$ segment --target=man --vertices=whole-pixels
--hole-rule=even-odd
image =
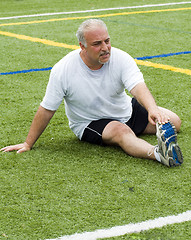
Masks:
[[[105,23],[97,19],[89,19],[81,24],[76,34],[79,41],[80,49],[71,52],[58,62],[52,69],[45,96],[41,103],[32,123],[27,137],[24,143],[6,147],[0,150],[6,152],[15,150],[19,153],[30,150],[34,144],[46,127],[64,98],[66,113],[69,120],[69,125],[72,130],[79,139],[88,142],[103,145],[118,145],[128,154],[135,157],[157,160],[162,163],[168,166],[173,166],[180,165],[183,161],[181,151],[177,143],[176,131],[179,131],[181,122],[178,116],[169,110],[157,106],[154,99],[146,85],[141,73],[133,59],[126,53],[111,46],[110,39]],[[154,146],[136,136],[143,134],[155,134],[157,128],[158,146]],[[133,99],[125,93],[125,88],[133,95]]]

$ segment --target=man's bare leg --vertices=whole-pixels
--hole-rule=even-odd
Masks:
[[[154,154],[154,150],[155,146],[154,146],[142,139],[138,138],[130,128],[125,124],[123,124],[117,121],[111,121],[105,128],[102,135],[103,140],[106,144],[111,145],[117,145],[121,147],[127,154],[134,157],[145,158],[149,159],[156,160],[156,152],[156,150]],[[177,132],[180,130],[181,122],[180,118],[174,113],[172,111],[162,108],[161,108],[169,117],[170,120],[176,128]],[[156,126],[149,123],[148,124],[144,132],[144,134],[156,134]],[[161,161],[158,156],[157,159],[159,161]],[[183,162],[183,157],[182,160]],[[167,165],[169,164],[164,164]]]
[[[138,138],[130,128],[125,124],[121,123],[117,121],[111,121],[105,128],[102,135],[103,141],[108,145],[115,145],[119,146],[129,155],[134,157],[151,159],[156,160],[155,156],[154,155],[154,151],[151,150],[154,149],[154,146],[142,139]]]

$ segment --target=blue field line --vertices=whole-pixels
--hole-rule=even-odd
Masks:
[[[190,54],[191,52],[191,51],[184,51],[186,52],[182,52],[172,53],[164,54],[152,56],[149,56],[134,58],[138,60],[143,60],[157,58],[166,57],[178,55],[186,54]]]
[[[44,71],[48,71],[52,69],[52,67],[48,67],[46,68],[33,69],[25,70],[18,71],[8,72],[0,73],[0,75],[10,75],[15,74],[26,73],[33,72]]]
[[[152,56],[138,57],[134,59],[140,60],[143,60],[157,58],[167,57],[172,56],[186,54],[190,54],[191,52],[191,51],[184,51],[186,52],[182,52],[172,53],[164,54]],[[0,73],[0,75],[10,75],[24,73],[34,72],[43,71],[48,71],[52,69],[52,67],[46,67],[48,68],[44,68],[34,69],[24,70],[9,72]]]

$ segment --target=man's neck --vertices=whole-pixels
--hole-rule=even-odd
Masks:
[[[92,70],[98,70],[104,65],[100,63],[97,64],[93,63],[92,63],[88,60],[86,54],[85,55],[83,51],[81,51],[80,54],[80,56],[84,63]]]

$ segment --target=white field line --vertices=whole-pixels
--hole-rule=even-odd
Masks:
[[[57,15],[73,14],[78,13],[84,13],[97,12],[101,11],[118,10],[129,9],[144,8],[153,7],[164,6],[175,5],[186,4],[190,4],[191,2],[191,1],[186,1],[188,2],[180,2],[170,3],[158,4],[142,5],[138,6],[120,7],[112,8],[98,9],[90,10],[76,11],[66,12],[48,13],[39,14],[27,15],[16,16],[8,17],[1,17],[0,20],[11,19],[25,18],[30,17],[50,16]]]
[[[186,211],[186,212],[176,215],[169,216],[165,217],[156,218],[156,219],[133,224],[132,223],[127,225],[121,226],[111,227],[113,228],[107,229],[97,230],[93,232],[78,233],[73,235],[66,235],[62,237],[55,239],[48,239],[51,240],[95,240],[107,238],[120,236],[131,233],[135,233],[156,228],[160,228],[167,225],[178,223],[182,223],[187,221],[191,221],[191,211]]]

